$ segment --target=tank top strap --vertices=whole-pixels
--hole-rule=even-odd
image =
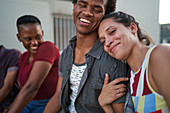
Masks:
[[[147,66],[148,68],[147,64],[148,65],[149,58],[152,51],[156,46],[154,46],[150,48],[147,52],[144,59],[142,64],[140,68],[137,72],[133,72],[133,70],[131,70],[131,74],[129,75],[131,75],[130,79],[131,83],[130,81],[131,95],[133,93],[132,84],[134,83],[134,79],[137,74],[139,74],[139,78],[137,91],[136,92],[136,96],[139,96],[143,94],[144,86],[143,88],[144,84],[144,78],[146,75],[145,76],[145,71],[147,71]]]
[[[146,62],[145,66],[148,65],[149,61],[150,55],[154,49],[157,45],[155,45],[151,47],[148,51],[145,57]]]
[[[146,78],[149,89],[158,96],[158,97],[163,98],[161,95],[154,91],[154,90],[151,86],[149,82],[148,75],[148,69],[149,63],[150,55],[154,49],[157,45],[155,45],[148,50],[148,54],[146,56],[147,61],[146,64]]]

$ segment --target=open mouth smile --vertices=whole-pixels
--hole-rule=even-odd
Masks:
[[[80,18],[80,23],[83,25],[88,25],[92,23],[90,20],[84,18]]]

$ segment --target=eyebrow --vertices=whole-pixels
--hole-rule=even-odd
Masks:
[[[110,26],[104,31],[107,31],[111,28],[115,26]]]
[[[99,5],[93,5],[97,8],[103,8]]]
[[[76,2],[81,2],[87,4],[89,4],[87,2],[83,0],[80,0]]]

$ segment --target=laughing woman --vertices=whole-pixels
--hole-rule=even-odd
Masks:
[[[27,51],[23,53],[19,59],[19,72],[18,76],[19,82],[21,86],[21,89],[18,95],[12,104],[8,113],[42,113],[46,105],[55,92],[57,86],[58,76],[58,64],[59,58],[60,56],[59,51],[56,46],[52,42],[46,41],[43,40],[43,31],[42,29],[40,20],[36,17],[32,15],[26,15],[19,17],[17,21],[18,34],[17,35],[18,39],[23,45]]]
[[[146,113],[150,112],[155,113],[169,113],[170,105],[170,73],[170,44],[163,44],[155,45],[152,47],[147,46],[149,43],[149,36],[142,34],[138,24],[132,16],[122,12],[115,12],[109,14],[104,17],[99,27],[99,36],[101,43],[103,43],[105,51],[110,55],[115,58],[119,60],[126,60],[130,67],[130,85],[131,95],[135,109],[135,113]],[[108,109],[109,104],[104,102],[105,98],[111,98],[108,93],[102,92],[99,97],[99,102],[101,106],[105,106],[102,108],[107,112],[113,112],[113,109]]]

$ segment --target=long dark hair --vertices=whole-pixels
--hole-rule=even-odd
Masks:
[[[138,31],[137,29],[137,34],[140,41],[144,43],[146,45],[150,45],[150,44],[152,40],[153,45],[154,43],[151,38],[147,35],[143,33],[142,32],[139,26],[139,25],[138,21],[137,23],[134,17],[130,15],[120,11],[117,12],[113,12],[108,14],[103,17],[101,21],[102,21],[108,18],[113,18],[115,22],[121,23],[122,24],[126,27],[129,27],[130,26],[132,22],[136,24]]]

